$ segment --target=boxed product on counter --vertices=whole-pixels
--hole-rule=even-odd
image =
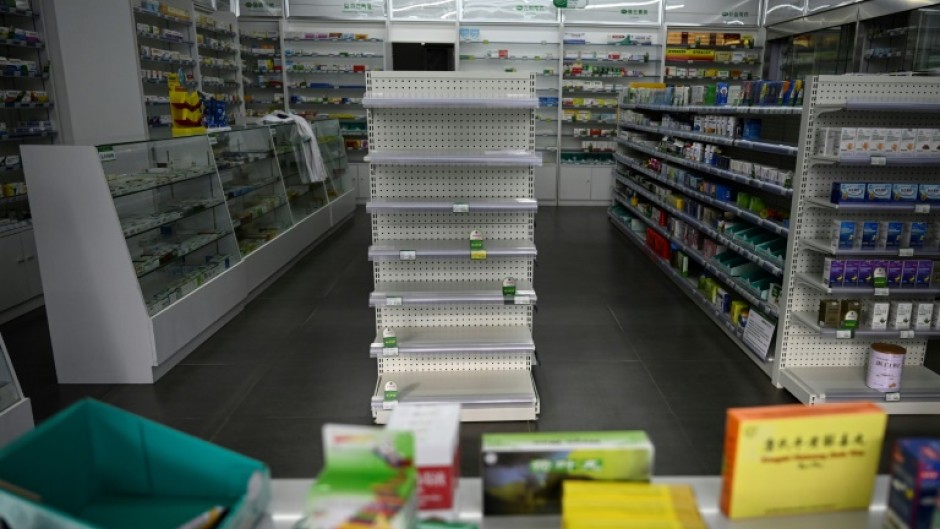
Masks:
[[[328,424],[323,426],[324,467],[308,494],[306,529],[339,529],[348,527],[386,529],[406,529],[414,526],[416,507],[416,475],[414,467],[414,437],[411,432],[395,431],[374,427]]]
[[[482,440],[482,464],[483,512],[485,516],[504,515],[561,514],[562,484],[565,480],[588,480],[649,482],[653,461],[653,446],[644,431],[608,431],[601,432],[526,433],[514,434],[484,434]]]
[[[900,439],[895,443],[892,459],[892,471],[886,517],[890,527],[905,529],[932,529],[931,521],[934,517],[940,495],[940,439],[920,438],[922,439]]]
[[[824,404],[811,407],[792,405],[728,409],[720,507],[722,512],[731,519],[869,508],[885,431],[886,413],[875,404],[866,402],[849,404]]]
[[[387,429],[413,432],[415,436],[415,465],[417,469],[418,497],[418,505],[422,517],[428,516],[437,518],[454,519],[456,515],[456,492],[460,474],[459,430],[461,409],[459,404],[410,404],[400,403],[392,413],[386,426]]]
[[[566,481],[563,488],[562,528],[571,529],[584,529],[653,527],[660,528],[673,527],[685,529],[707,529],[699,510],[692,487],[685,485],[661,485],[633,483]]]

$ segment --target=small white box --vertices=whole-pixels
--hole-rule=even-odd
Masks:
[[[408,404],[400,403],[392,413],[387,424],[387,429],[413,432],[415,436],[415,464],[418,475],[418,503],[421,516],[455,520],[457,512],[456,493],[460,472],[459,434],[461,410],[459,404]]]
[[[839,152],[841,154],[850,154],[856,150],[857,132],[858,129],[845,127],[841,129]]]
[[[821,130],[822,138],[822,149],[821,154],[828,156],[837,156],[839,152],[841,133],[841,128],[835,127],[826,127]]]
[[[934,303],[932,302],[916,302],[913,313],[914,313],[913,328],[916,330],[930,330],[933,317]]]
[[[858,128],[856,133],[855,152],[858,153],[871,153],[872,139],[876,129],[870,128]]]
[[[930,145],[931,150],[929,156],[932,157],[940,157],[940,129],[931,129],[932,131]]]
[[[885,152],[886,156],[899,156],[901,152],[902,138],[902,129],[885,129],[887,133],[886,135]]]
[[[895,330],[906,330],[911,328],[911,323],[913,308],[913,303],[904,301],[895,301],[891,303],[889,318],[889,328]]]
[[[932,153],[932,145],[934,129],[916,129],[915,150],[915,156],[920,157],[929,157]]]
[[[890,311],[890,303],[886,302],[866,301],[864,307],[865,321],[865,325],[872,330],[886,330]]]
[[[887,129],[879,128],[873,130],[871,141],[869,145],[868,152],[877,155],[883,155],[887,150],[886,144],[887,142]]]
[[[915,156],[917,151],[916,147],[917,135],[917,129],[901,129],[901,140],[899,152],[902,157],[906,157]]]

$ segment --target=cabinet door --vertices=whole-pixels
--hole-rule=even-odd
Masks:
[[[349,164],[350,169],[355,168],[357,180],[357,198],[361,200],[367,200],[371,197],[370,184],[370,177],[369,166],[366,164]]]
[[[591,183],[591,200],[610,200],[611,196],[612,174],[612,168],[602,167],[604,168],[592,168]]]
[[[34,233],[31,229],[20,234],[20,239],[24,262],[21,263],[28,288],[30,298],[41,295],[43,292]]]
[[[589,167],[580,167],[568,165],[562,165],[561,169],[559,195],[559,200],[589,200],[591,193],[591,173],[592,169]]]
[[[21,240],[19,234],[14,235],[0,236],[0,310],[6,310],[31,298],[24,267],[25,260],[21,245]]]
[[[548,200],[552,201],[556,200],[557,194],[557,186],[556,175],[557,165],[553,164],[535,168],[535,179],[534,186],[535,198],[542,201]]]

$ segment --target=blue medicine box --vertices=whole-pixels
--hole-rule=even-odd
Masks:
[[[893,185],[890,183],[871,183],[867,185],[867,200],[871,202],[891,202],[892,200]]]
[[[217,527],[221,529],[252,527],[265,513],[270,502],[270,478],[268,468],[262,463],[114,407],[89,399],[74,404],[0,450],[0,479],[38,497],[39,501],[0,488],[0,514],[12,528],[44,527],[70,529],[171,529],[179,527],[216,506],[230,509]]]
[[[940,184],[920,184],[918,187],[918,201],[926,203],[940,203]]]
[[[895,445],[892,460],[892,472],[888,503],[888,518],[897,523],[893,525],[913,529],[931,529],[931,521],[936,509],[938,493],[940,495],[940,439],[912,438],[898,440]]]
[[[866,199],[866,183],[832,183],[831,202],[836,204],[850,202],[864,202]]]
[[[918,198],[918,191],[919,187],[917,184],[901,183],[895,183],[893,186],[893,201],[898,202],[916,202]]]

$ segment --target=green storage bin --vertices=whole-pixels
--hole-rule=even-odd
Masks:
[[[746,242],[750,238],[757,235],[765,233],[761,228],[755,227],[751,227],[746,229],[735,232],[733,236],[733,240],[741,243]]]
[[[250,528],[265,514],[270,500],[270,473],[264,464],[194,437],[97,401],[83,400],[54,416],[0,451],[0,479],[38,496],[38,500],[21,496],[0,487],[0,517],[14,529],[174,529],[216,506],[228,507],[229,512],[217,527],[224,529]]]
[[[772,241],[778,238],[775,234],[765,231],[761,231],[750,234],[742,240],[742,242],[752,247],[756,248],[760,244]]]
[[[757,245],[756,250],[758,254],[777,260],[782,260],[786,253],[787,241],[785,238],[781,238],[777,238]]]

